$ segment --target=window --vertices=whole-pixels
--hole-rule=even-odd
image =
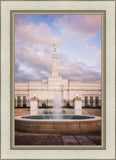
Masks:
[[[85,106],[88,106],[88,98],[89,97],[85,96]]]
[[[96,107],[99,106],[99,97],[95,97],[95,105]]]
[[[90,96],[90,106],[93,106],[93,98],[94,97]]]
[[[20,107],[21,107],[21,100],[20,96],[18,96],[17,101],[17,106]]]
[[[23,96],[23,107],[26,107],[27,102],[26,97],[27,96]]]

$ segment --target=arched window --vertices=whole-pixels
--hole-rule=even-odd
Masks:
[[[90,96],[90,106],[93,106],[93,98],[94,97]]]
[[[88,98],[89,97],[85,96],[85,106],[88,106]]]
[[[99,97],[95,97],[95,105],[96,107],[99,106]]]
[[[17,101],[17,106],[20,107],[21,107],[21,100],[20,96],[18,96]]]
[[[27,105],[27,101],[26,96],[23,96],[23,107],[26,107]]]

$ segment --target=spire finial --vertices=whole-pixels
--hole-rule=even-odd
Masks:
[[[55,43],[53,44],[54,48],[54,52],[56,52],[56,48]]]

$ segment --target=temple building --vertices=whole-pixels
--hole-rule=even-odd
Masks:
[[[45,106],[53,106],[54,95],[56,91],[62,93],[62,100],[63,106],[74,106],[74,100],[77,93],[82,100],[83,107],[84,106],[92,106],[94,107],[101,106],[101,83],[99,82],[86,82],[74,81],[70,81],[67,79],[63,79],[61,75],[59,75],[57,62],[58,58],[57,56],[56,49],[55,44],[54,46],[53,61],[52,68],[52,72],[48,79],[43,79],[42,81],[38,81],[20,82],[16,82],[15,85],[15,107],[23,107],[30,106],[30,100],[35,94],[38,99],[38,107]]]

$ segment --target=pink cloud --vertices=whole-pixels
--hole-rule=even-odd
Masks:
[[[46,49],[44,46],[44,50],[41,46],[33,44],[32,45],[28,45],[21,43],[17,43],[15,46],[15,54],[16,58],[25,64],[31,66],[38,67],[42,66],[40,67],[43,68],[45,70],[49,71],[50,69],[50,67],[52,63],[52,59],[50,53],[49,55],[49,50],[46,51]],[[45,63],[46,62],[48,63]]]
[[[45,23],[41,23],[37,25],[33,24],[32,23],[28,25],[24,25],[20,20],[16,20],[15,27],[16,38],[17,38],[22,41],[23,40],[25,42],[37,43],[47,45],[52,45],[53,43],[60,44],[61,42],[61,41],[60,37],[59,37],[52,33],[52,31],[50,27]]]
[[[53,24],[60,27],[61,28],[61,32],[65,35],[67,35],[67,33],[73,36],[75,40],[76,37],[80,39],[82,38],[86,40],[90,38],[90,37],[95,35],[98,31],[101,31],[101,15],[77,15],[79,16],[75,15],[71,16],[72,15],[65,15],[61,18],[56,18],[55,22]]]
[[[17,20],[15,24],[16,40],[17,38],[15,49],[15,54],[16,58],[20,63],[18,67],[17,66],[18,70],[16,73],[16,79],[19,80],[25,81],[26,79],[31,80],[39,80],[45,78],[49,75],[50,75],[52,64],[52,54],[53,50],[51,50],[50,46],[54,44],[55,42],[57,46],[60,44],[64,44],[61,42],[65,42],[66,39],[70,40],[74,43],[76,39],[87,40],[92,36],[94,36],[101,28],[101,16],[97,15],[84,15],[76,16],[65,15],[60,18],[56,18],[56,21],[52,24],[57,26],[61,37],[60,37],[51,31],[53,30],[44,22],[45,23],[40,23],[37,25],[31,23],[27,25],[24,25],[22,21],[18,20]],[[94,71],[92,66],[91,68],[86,65],[82,63],[77,59],[73,62],[69,59],[62,55],[57,55],[59,56],[58,61],[59,59],[59,72],[63,77],[69,79],[69,80],[90,81],[99,81],[101,76],[99,71],[95,73],[96,68]],[[95,51],[94,54],[97,55],[101,52],[99,51],[101,50],[97,51],[96,46],[92,46],[88,45],[86,47],[93,49]]]
[[[101,16],[99,15],[88,15],[84,17],[84,20],[86,24],[85,27],[85,31],[88,32],[96,32],[100,30],[101,30]]]
[[[26,46],[25,44],[17,43],[15,49],[16,66],[15,69],[15,77],[16,81],[36,80],[40,80],[46,78],[51,74],[52,66],[52,51],[46,50],[45,46],[42,48],[37,45],[38,44],[34,45],[34,44],[30,46],[28,45]],[[96,72],[96,68],[99,66],[90,67],[84,64],[77,59],[74,61],[73,59],[71,60],[67,57],[62,54],[58,54],[58,59],[59,73],[65,78],[69,80],[88,81],[100,81],[100,76],[101,76],[99,72]],[[20,62],[20,64],[16,64],[19,62]]]

